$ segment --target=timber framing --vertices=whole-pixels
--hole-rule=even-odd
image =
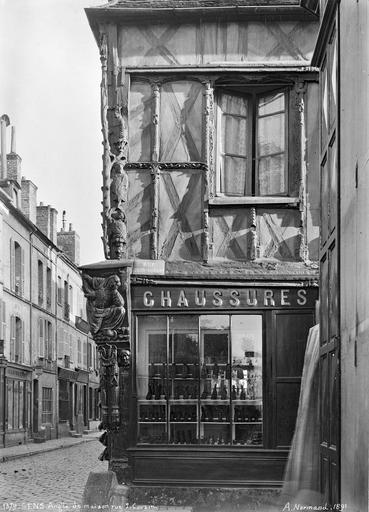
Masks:
[[[224,21],[238,21],[242,20],[253,21],[316,21],[318,18],[316,14],[309,11],[300,5],[300,1],[292,0],[275,0],[271,2],[266,0],[242,0],[231,2],[227,5],[214,5],[214,1],[203,0],[187,2],[185,7],[182,2],[172,0],[158,3],[135,1],[129,1],[114,2],[98,7],[86,8],[85,11],[96,40],[99,41],[99,24],[111,22],[129,24],[140,22],[167,21],[188,22],[205,18],[207,22],[221,18]]]

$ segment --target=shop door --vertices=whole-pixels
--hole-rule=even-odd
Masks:
[[[69,384],[69,419],[70,429],[73,430],[74,428],[75,423],[74,418],[74,385],[71,381]]]
[[[33,433],[37,433],[38,432],[39,424],[38,418],[39,390],[39,384],[38,380],[34,380],[33,383],[33,420],[32,427]]]

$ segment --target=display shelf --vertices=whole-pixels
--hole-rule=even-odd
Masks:
[[[168,403],[169,401],[169,405],[197,405],[198,401],[198,399],[192,398],[184,399],[179,399],[169,398]]]
[[[156,405],[165,405],[167,404],[167,400],[165,399],[157,399],[154,398],[150,399],[139,399],[138,401],[138,405],[151,405],[149,406]]]
[[[197,420],[195,421],[181,421],[175,420],[177,421],[171,420],[170,423],[171,425],[180,424],[192,424],[197,425]]]
[[[256,424],[262,425],[263,421],[261,420],[257,420],[259,421],[233,421],[233,424],[236,425],[245,425],[249,424],[252,425],[258,425]]]
[[[151,420],[139,420],[138,423],[141,424],[153,424],[158,425],[162,424],[164,425],[168,422],[164,421],[158,421],[150,419]]]
[[[219,399],[212,399],[208,398],[206,399],[202,399],[200,398],[201,405],[230,405],[230,400],[228,399],[223,400]]]
[[[262,405],[262,400],[261,398],[255,399],[249,399],[245,398],[247,399],[231,399],[232,405]]]

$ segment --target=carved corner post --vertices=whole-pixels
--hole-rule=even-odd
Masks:
[[[100,371],[101,423],[99,428],[104,431],[100,439],[105,448],[99,459],[108,461],[111,470],[118,459],[122,466],[122,460],[126,458],[126,451],[129,445],[131,381],[131,351],[129,323],[127,311],[130,302],[129,293],[130,268],[128,262],[117,262],[117,266],[111,266],[110,261],[105,263],[82,267],[83,290],[87,301],[87,315],[91,333],[96,344],[100,358]],[[123,481],[128,471],[124,471],[122,475]]]
[[[296,87],[297,97],[297,106],[299,114],[300,142],[300,169],[301,169],[299,189],[300,209],[300,232],[299,259],[305,262],[309,262],[309,255],[307,239],[307,195],[306,191],[307,183],[306,143],[307,139],[306,137],[305,114],[305,100],[306,86],[305,82],[298,82]]]
[[[102,213],[103,221],[103,238],[105,257],[109,259],[117,259],[122,260],[126,258],[127,229],[124,207],[127,200],[128,177],[124,167],[127,160],[128,146],[128,99],[129,79],[124,70],[119,64],[118,53],[118,40],[117,27],[111,24],[102,26],[100,36],[100,56],[102,73],[101,88],[101,115],[103,142],[103,183],[102,187],[103,197],[103,209]]]

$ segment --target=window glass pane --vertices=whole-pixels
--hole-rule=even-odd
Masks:
[[[247,180],[248,162],[245,158],[241,158],[230,156],[222,156],[220,163],[220,176],[221,192],[228,195],[237,196],[243,196],[251,193],[251,181],[250,178]],[[246,179],[250,184],[246,184]]]
[[[249,103],[248,98],[227,94],[222,94],[220,101],[220,106],[223,113],[234,114],[239,116],[248,117]]]
[[[137,379],[138,413],[138,443],[152,444],[168,443],[167,428],[167,380],[166,376],[167,370],[167,316],[138,317],[138,336],[136,373]]]
[[[200,387],[201,394],[200,399],[201,414],[200,421],[200,443],[205,444],[230,444],[232,439],[230,424],[230,392],[229,385],[230,381],[229,346],[230,336],[228,315],[205,315],[200,317],[201,344],[200,349],[201,358]]]
[[[258,115],[260,116],[269,115],[279,111],[283,111],[285,108],[285,92],[281,92],[269,95],[259,98],[258,109]]]
[[[201,161],[202,157],[203,111],[203,87],[199,82],[189,81],[178,81],[163,84],[161,94],[160,127],[160,161],[167,161],[180,162],[189,161]]]
[[[336,117],[336,112],[337,90],[337,50],[336,35],[330,45],[329,62],[329,118],[330,128],[332,128],[334,122]]]
[[[287,188],[285,176],[285,155],[283,154],[260,158],[258,164],[258,166],[259,195],[263,196],[266,195],[273,195],[285,193]]]
[[[178,316],[169,317],[169,379],[168,383],[169,407],[169,417],[171,424],[169,442],[175,444],[193,444],[197,442],[197,424],[198,420],[197,413],[199,361],[198,324],[198,316]]]
[[[130,161],[151,161],[152,129],[152,90],[150,84],[142,82],[133,82],[131,86],[129,105],[129,129],[130,133],[129,142],[129,157]]]
[[[258,121],[257,146],[257,151],[259,156],[263,156],[283,152],[285,149],[285,113],[281,113],[261,118]]]
[[[251,194],[251,177],[250,170],[251,160],[250,147],[252,135],[248,132],[249,124],[249,98],[226,94],[222,94],[220,98],[220,103],[221,117],[220,121],[221,127],[219,168],[220,178],[220,192],[229,195],[242,196],[246,194]]]
[[[223,143],[222,148],[222,153],[229,153],[234,155],[247,156],[247,119],[237,116],[223,115],[222,130],[222,139]]]
[[[232,386],[231,391],[234,427],[234,440],[235,444],[262,445],[262,413],[263,409],[262,394],[262,315],[234,315],[231,322],[232,344]]]
[[[328,130],[328,92],[327,75],[327,71],[326,64],[324,64],[324,68],[322,69],[320,79],[321,77],[321,142],[323,148],[326,145]]]

